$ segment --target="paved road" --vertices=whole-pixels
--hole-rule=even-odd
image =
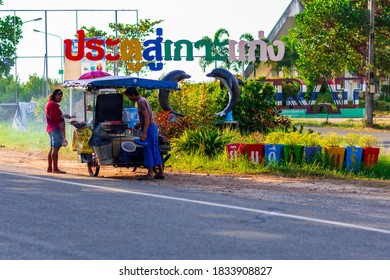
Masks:
[[[184,188],[177,189],[156,181],[141,183],[136,181],[87,177],[72,175],[22,175],[18,169],[0,165],[0,259],[142,259],[146,260],[159,259],[321,259],[390,259],[390,201],[381,197],[366,199],[360,199],[330,194],[326,197],[317,197],[312,194],[298,194],[290,190],[291,202],[279,202],[266,196],[262,199],[248,199]],[[295,203],[293,197],[299,197]]]

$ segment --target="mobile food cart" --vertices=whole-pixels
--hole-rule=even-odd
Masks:
[[[154,89],[163,90],[179,90],[177,82],[146,79],[131,77],[108,76],[106,77],[83,80],[69,80],[64,82],[63,86],[71,88],[71,90],[78,90],[83,91],[83,98],[80,103],[79,110],[83,115],[80,120],[71,122],[74,128],[72,143],[72,149],[78,153],[79,157],[79,161],[87,163],[89,174],[92,176],[98,176],[101,165],[111,165],[115,167],[143,167],[143,147],[141,143],[135,144],[139,138],[140,132],[133,128],[138,117],[137,108],[124,108],[124,98],[123,93],[126,87],[132,87],[150,90]],[[159,148],[164,164],[170,156],[169,152],[170,148],[169,139],[165,136],[159,134]]]

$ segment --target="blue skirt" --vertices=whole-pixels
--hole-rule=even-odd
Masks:
[[[148,129],[146,141],[148,142],[148,145],[144,147],[144,167],[147,168],[153,167],[162,164],[162,160],[159,148],[158,141],[158,127],[157,125],[153,125],[148,127]]]

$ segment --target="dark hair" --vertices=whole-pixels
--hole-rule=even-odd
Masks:
[[[55,101],[55,99],[56,95],[61,94],[63,93],[61,89],[55,89],[51,95],[50,94],[49,99]]]
[[[128,96],[139,96],[139,94],[136,88],[134,87],[129,87],[125,90],[125,94]]]

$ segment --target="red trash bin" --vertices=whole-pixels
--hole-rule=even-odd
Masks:
[[[262,144],[246,144],[246,149],[249,161],[254,164],[261,164],[263,160],[264,150],[264,145]]]
[[[378,147],[364,147],[363,150],[363,162],[364,166],[368,167],[372,167],[376,165],[378,161],[380,150],[380,148]]]
[[[226,144],[226,149],[229,159],[233,160],[238,158],[239,155],[243,153],[245,149],[245,145],[244,144],[234,143],[232,144]]]

